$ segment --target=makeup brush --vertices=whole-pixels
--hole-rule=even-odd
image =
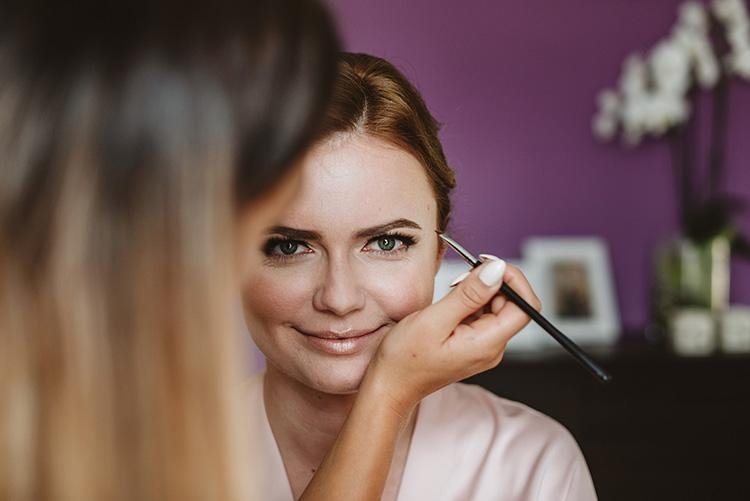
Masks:
[[[529,304],[516,292],[504,282],[499,291],[518,306],[548,333],[586,369],[602,383],[607,383],[612,380],[612,376],[595,363],[586,353]],[[439,237],[445,242],[468,263],[474,268],[478,267],[482,263],[460,244],[451,238],[441,232],[437,232]]]

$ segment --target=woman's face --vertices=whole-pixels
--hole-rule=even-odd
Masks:
[[[268,230],[265,245],[247,250],[251,253],[262,253],[263,264],[250,272],[243,284],[243,300],[247,325],[256,343],[274,367],[308,386],[327,393],[348,393],[356,390],[381,339],[395,323],[407,315],[428,305],[432,300],[434,276],[439,265],[438,240],[436,234],[437,204],[422,165],[407,152],[367,135],[353,134],[318,144],[302,159],[300,188],[286,207],[276,225]]]

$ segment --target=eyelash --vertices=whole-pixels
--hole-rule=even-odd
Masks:
[[[294,259],[302,254],[297,254],[288,255],[279,251],[275,251],[278,246],[287,243],[293,243],[306,248],[309,250],[309,246],[304,241],[280,237],[271,237],[266,243],[263,248],[263,252],[268,260],[275,262],[286,262]]]
[[[306,248],[311,251],[309,245],[304,241],[280,237],[272,237],[266,243],[263,248],[263,252],[269,260],[277,262],[288,262],[308,253],[309,252],[303,252],[299,254],[286,254],[274,250],[283,243],[293,243]],[[392,233],[386,233],[373,237],[366,243],[365,248],[383,238],[392,238],[400,241],[402,245],[396,249],[390,251],[374,249],[367,252],[386,257],[396,255],[405,252],[412,246],[418,242],[414,237],[401,233],[396,232]]]
[[[366,247],[373,243],[374,243],[383,238],[392,238],[401,242],[402,244],[399,248],[390,251],[378,250],[377,249],[368,251],[377,255],[386,256],[392,256],[405,252],[416,243],[416,239],[411,236],[396,232],[392,233],[386,233],[374,237],[367,242]]]

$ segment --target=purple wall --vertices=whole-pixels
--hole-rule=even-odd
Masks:
[[[599,145],[589,129],[598,90],[615,83],[622,60],[631,50],[645,50],[667,33],[676,16],[678,0],[643,1],[623,0],[516,1],[328,0],[338,19],[346,50],[368,52],[391,60],[417,85],[437,119],[444,124],[441,136],[450,162],[457,171],[459,186],[455,196],[453,233],[472,248],[512,257],[520,255],[519,243],[529,235],[602,235],[610,244],[622,321],[627,328],[643,327],[647,319],[647,292],[652,251],[657,242],[675,233],[677,227],[668,152],[664,143],[651,143],[628,152],[615,144]],[[727,174],[730,190],[750,200],[750,145],[747,131],[750,126],[750,83],[733,85]],[[750,263],[735,261],[733,267],[732,302],[750,304]],[[750,232],[750,211],[740,221],[745,232]]]

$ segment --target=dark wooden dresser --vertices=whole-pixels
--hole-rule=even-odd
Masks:
[[[522,402],[551,416],[567,427],[578,441],[590,467],[600,500],[750,500],[750,355],[716,355],[699,358],[678,357],[662,347],[642,341],[630,341],[608,351],[589,351],[615,378],[610,385],[601,385],[562,350],[522,356],[508,353],[498,368],[465,381],[480,385],[501,396]]]

